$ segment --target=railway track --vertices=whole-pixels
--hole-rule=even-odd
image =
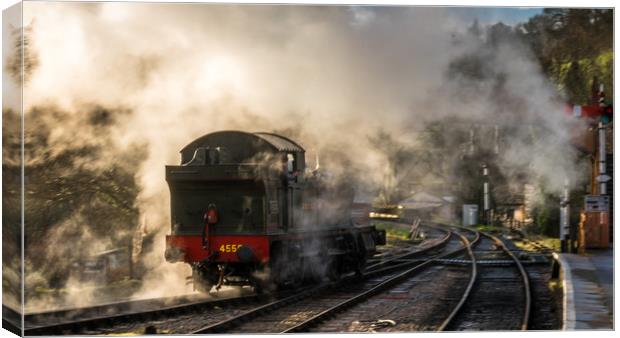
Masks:
[[[128,300],[100,304],[84,307],[67,307],[55,309],[48,309],[36,311],[27,311],[24,317],[24,320],[28,326],[44,325],[50,323],[57,323],[61,321],[68,321],[112,315],[120,313],[125,313],[145,311],[153,309],[168,307],[183,304],[189,304],[197,302],[206,301],[209,297],[203,294],[187,294],[178,296]],[[223,296],[221,299],[230,297]]]
[[[413,249],[404,250],[400,250],[367,265],[366,270],[367,272],[376,270],[387,271],[381,269],[387,269],[391,267],[399,268],[406,266],[412,262],[411,260],[424,255],[440,250],[449,244],[453,234],[451,230],[443,229],[435,227],[428,227],[431,229],[437,232],[437,233],[422,245]]]
[[[465,290],[459,301],[447,317],[446,317],[437,330],[440,331],[445,331],[447,327],[461,310],[463,306],[469,297],[477,278],[477,273],[478,269],[476,259],[476,257],[473,252],[473,247],[479,243],[480,237],[480,233],[476,231],[477,232],[473,232],[475,236],[474,240],[470,242],[465,238],[465,243],[467,251],[471,264],[470,276],[469,281]]]
[[[358,309],[383,301],[393,303],[403,301],[406,289],[425,287],[432,290],[442,283],[449,285],[442,301],[427,299],[427,307],[419,300],[404,309],[432,309],[433,317],[406,314],[416,325],[394,327],[396,331],[433,330],[524,330],[528,328],[531,306],[529,279],[521,261],[499,238],[465,228],[426,224],[435,233],[426,243],[413,250],[399,250],[371,263],[361,276],[348,275],[336,282],[326,283],[272,295],[252,295],[228,299],[202,300],[144,311],[111,314],[112,307],[100,307],[98,316],[83,319],[72,310],[65,310],[64,317],[58,317],[60,313],[39,314],[39,320],[30,319],[31,325],[24,330],[27,335],[77,334],[162,333],[195,333],[200,334],[230,332],[237,333],[302,332],[313,331],[332,332],[357,330],[349,325],[360,313]],[[51,318],[71,319],[57,324],[49,324]],[[365,327],[382,327],[375,322],[369,321]],[[440,283],[437,279],[438,273],[445,279]],[[366,309],[361,313],[373,313]],[[403,324],[407,319],[399,319]]]
[[[192,333],[270,333],[277,332],[286,333],[311,331],[319,325],[326,326],[325,332],[338,332],[337,325],[323,325],[327,321],[338,321],[338,317],[355,318],[356,314],[347,317],[346,313],[349,309],[374,297],[398,288],[400,284],[415,284],[416,280],[411,280],[415,275],[433,266],[467,265],[469,273],[466,286],[459,296],[457,301],[440,324],[431,328],[435,330],[452,330],[527,329],[531,304],[528,276],[519,259],[497,237],[463,228],[453,234],[460,238],[461,248],[431,257],[424,261],[412,261],[413,267],[401,272],[384,276],[377,280],[366,278],[369,282],[356,288],[349,284],[345,290],[337,289],[327,294],[319,290],[311,294],[314,298],[303,297],[295,298],[282,302],[275,302],[267,306],[251,310],[229,319],[205,327]],[[509,269],[518,271],[517,276],[524,287],[507,288],[512,295],[511,303],[494,296],[481,298],[480,290],[497,290],[490,284],[506,282],[506,276],[500,278],[486,275],[487,271],[494,271],[498,269]],[[489,306],[489,298],[495,303],[491,311],[497,314],[502,313],[497,308],[498,304],[504,309],[509,309],[499,321],[496,317],[479,320],[468,322],[468,318],[473,317]],[[457,259],[461,253],[467,259]],[[515,301],[516,297],[522,297],[522,301]],[[489,250],[489,245],[493,245],[493,250]],[[483,248],[473,250],[479,246]],[[521,311],[521,315],[514,314]]]
[[[469,241],[464,235],[456,234],[463,245],[456,249],[431,256],[421,262],[416,260],[372,269],[364,274],[363,282],[351,284],[351,280],[346,280],[337,285],[333,285],[328,288],[319,287],[302,294],[278,301],[247,311],[236,316],[204,327],[192,332],[196,334],[219,333],[270,333],[274,332],[287,333],[306,331],[328,318],[399,284],[433,264],[438,260],[451,257],[469,249]],[[448,239],[452,238],[453,232],[449,230],[444,241],[440,241],[442,248],[446,246]],[[396,257],[395,261],[404,261],[404,257]],[[394,270],[395,265],[401,270]]]
[[[425,239],[412,249],[412,241],[400,239],[394,240],[392,238],[390,245],[386,248],[379,248],[379,252],[374,256],[367,260],[367,268],[379,263],[390,260],[397,257],[411,253],[413,251],[420,251],[420,253],[425,252],[422,250],[428,251],[441,248],[441,242],[446,243],[446,238],[449,234],[449,230],[433,227],[426,226],[422,224],[421,228],[425,229]],[[407,228],[411,225],[405,224],[401,224],[403,228]]]
[[[58,313],[51,311],[43,315],[44,319],[40,318],[31,318],[30,321],[26,320],[24,334],[28,336],[45,335],[75,334],[82,333],[93,334],[117,326],[132,324],[136,322],[154,321],[181,314],[195,314],[219,308],[227,308],[256,303],[264,300],[266,296],[256,295],[219,299],[198,300],[155,308],[147,310],[141,310],[120,312],[112,312],[115,307],[101,306],[102,313],[97,314],[97,307],[77,309],[70,311],[80,315],[68,319],[60,315],[68,311],[63,310]],[[126,302],[127,306],[132,307],[133,302]],[[26,318],[33,315],[25,315]],[[37,317],[42,315],[36,313]]]
[[[449,322],[456,314],[466,301],[467,295],[473,287],[476,277],[477,264],[472,249],[479,242],[480,234],[474,231],[468,231],[453,229],[454,237],[459,239],[451,243],[445,253],[433,259],[415,273],[393,286],[382,290],[351,309],[341,313],[337,310],[320,323],[306,327],[304,331],[319,332],[372,332],[376,330],[398,332],[425,331],[435,330],[443,323],[442,319],[446,317],[445,323]],[[445,264],[450,261],[468,262],[465,267],[461,264],[456,267],[461,270],[465,270],[469,267],[470,274],[464,278],[462,273],[458,272],[459,281],[452,280],[448,283],[442,283],[440,274],[455,267]],[[435,296],[438,287],[445,288],[458,294],[448,299],[439,299]],[[424,314],[425,309],[433,309]],[[454,245],[460,242],[460,246]],[[421,287],[426,289],[419,291]]]
[[[349,312],[335,315],[312,332],[374,331],[373,327],[388,332],[475,330],[526,330],[529,326],[529,319],[531,311],[531,293],[527,274],[517,256],[512,253],[501,240],[491,235],[477,232],[466,228],[454,227],[463,236],[468,234],[467,252],[455,258],[447,259],[437,259],[435,266],[422,273],[417,277],[403,282],[401,286],[377,296]],[[501,285],[503,292],[497,292],[497,284]],[[505,276],[506,270],[512,271],[512,275]],[[385,320],[380,316],[385,316],[393,320]],[[392,321],[390,326],[380,325]],[[513,281],[510,285],[505,281]]]
[[[471,263],[478,266],[475,287],[467,289],[460,307],[440,326],[439,330],[457,331],[462,330],[528,330],[532,302],[530,284],[528,275],[520,260],[499,238],[489,234],[481,233],[482,238],[475,253],[476,261]],[[502,264],[491,264],[498,261]]]
[[[25,315],[25,335],[80,334],[89,334],[123,332],[144,333],[141,329],[152,327],[156,328],[167,327],[166,332],[173,332],[175,325],[191,328],[195,323],[185,323],[193,321],[187,317],[198,314],[211,314],[213,319],[231,317],[222,313],[228,311],[233,314],[242,311],[263,306],[286,299],[291,294],[298,295],[307,295],[310,289],[282,292],[276,295],[251,295],[222,299],[206,299],[201,295],[196,295],[173,299],[158,299],[122,302],[91,307],[34,313]],[[366,273],[375,275],[391,273],[415,264],[411,259],[439,250],[448,242],[451,236],[451,231],[443,229],[436,229],[436,238],[432,238],[420,248],[406,251],[383,258],[367,267]],[[334,286],[331,284],[322,284],[317,288],[322,289]],[[348,276],[342,282],[354,279],[354,276]],[[160,325],[169,320],[171,325]]]

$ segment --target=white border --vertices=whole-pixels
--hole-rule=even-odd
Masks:
[[[336,1],[324,0],[289,1],[275,0],[268,1],[262,0],[244,0],[230,1],[224,0],[217,3],[294,3],[315,4],[361,4],[439,6],[464,6],[487,7],[601,7],[615,7],[615,0],[592,0],[588,1],[572,0],[531,0],[509,1],[461,0],[452,0],[438,3],[432,0],[416,0],[412,1],[402,0],[340,0]],[[588,338],[611,337],[614,331],[577,331],[567,332],[553,331],[551,332],[501,332],[501,335],[512,335],[520,338],[523,334],[539,336],[538,335],[565,337],[582,337],[587,332]],[[204,3],[207,1],[193,0],[180,1],[176,0],[117,0],[114,2],[167,2]],[[497,336],[497,332],[482,332],[478,333],[459,333],[459,338],[487,335]],[[16,0],[3,0],[0,7],[3,11],[21,1]],[[398,337],[409,337],[410,333],[389,334],[389,338]],[[614,44],[618,38],[616,20],[614,16]],[[617,303],[614,298],[614,328],[616,315],[618,312]],[[614,73],[619,65],[617,56],[614,61]],[[417,337],[428,337],[429,333],[416,333]],[[10,334],[7,330],[1,329],[2,336]],[[619,258],[618,253],[614,251],[614,263]],[[614,191],[618,191],[617,188],[620,183],[616,181],[614,185]],[[616,199],[614,211],[620,204],[620,200]],[[614,267],[614,281],[618,280],[616,275],[618,271]],[[620,234],[614,223],[614,234]],[[378,337],[388,337],[388,334],[379,334]],[[66,0],[76,2],[86,2],[83,0]],[[614,74],[614,89],[616,83]],[[616,287],[614,282],[614,297]],[[614,139],[620,136],[615,135]],[[0,96],[0,105],[2,100]],[[226,337],[235,337],[231,335]]]

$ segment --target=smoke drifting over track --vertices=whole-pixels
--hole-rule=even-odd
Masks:
[[[103,161],[142,143],[148,151],[138,173],[141,190],[137,202],[142,218],[160,234],[151,256],[153,269],[148,277],[142,295],[158,295],[178,284],[180,293],[186,291],[183,277],[190,273],[187,267],[163,263],[163,236],[169,228],[169,200],[163,166],[179,162],[178,150],[196,137],[217,130],[275,131],[293,137],[306,147],[309,167],[318,153],[322,164],[336,175],[355,172],[353,179],[374,191],[394,178],[385,173],[388,155],[372,145],[369,138],[381,130],[408,147],[418,146],[415,136],[428,123],[456,116],[462,121],[512,126],[516,131],[504,137],[502,158],[506,168],[525,168],[531,177],[542,180],[550,192],[560,191],[566,174],[575,184],[579,167],[568,143],[574,122],[563,114],[563,107],[552,99],[556,94],[524,47],[506,40],[491,55],[481,47],[481,41],[463,33],[471,22],[461,22],[449,9],[324,6],[257,6],[125,3],[24,3],[24,22],[31,26],[29,47],[36,62],[24,88],[26,123],[32,108],[51,105],[76,116],[84,113],[83,106],[122,107],[127,113],[117,117],[109,132],[114,142],[107,147]],[[484,74],[477,81],[450,76],[450,63],[464,56],[483,60]],[[78,129],[58,124],[55,147],[65,147],[80,141]],[[532,124],[547,131],[535,144],[529,142]],[[469,122],[458,128],[470,129]],[[498,85],[504,96],[498,98]]]

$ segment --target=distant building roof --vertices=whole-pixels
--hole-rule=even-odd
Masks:
[[[412,196],[400,202],[399,205],[406,209],[416,209],[433,208],[438,207],[447,202],[440,198],[425,192],[418,192]]]

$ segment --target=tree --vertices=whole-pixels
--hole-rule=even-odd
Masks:
[[[28,263],[27,275],[35,270],[49,280],[57,279],[60,284],[68,277],[68,270],[72,262],[98,250],[110,249],[110,245],[125,245],[129,243],[132,232],[138,222],[139,211],[136,201],[140,189],[136,174],[141,163],[146,157],[145,146],[136,144],[124,149],[117,146],[111,132],[115,126],[115,116],[126,114],[123,110],[111,110],[98,107],[86,107],[83,112],[72,114],[53,107],[36,107],[25,114],[24,147],[25,184],[24,197],[24,213],[25,256]],[[8,127],[3,129],[3,179],[9,183],[20,177],[21,153],[19,131]],[[20,213],[12,206],[19,205],[21,192],[18,185],[7,185],[3,190],[3,224],[20,224]],[[9,126],[20,116],[11,110],[4,110],[3,115]],[[74,132],[74,128],[80,128],[80,138]],[[51,259],[55,264],[48,264]]]
[[[613,11],[609,9],[570,9],[554,8],[544,10],[542,14],[533,17],[525,23],[518,25],[516,31],[520,39],[528,45],[541,64],[543,70],[546,74],[566,96],[569,102],[576,104],[590,104],[590,83],[595,76],[599,78],[605,86],[609,99],[613,89]]]

